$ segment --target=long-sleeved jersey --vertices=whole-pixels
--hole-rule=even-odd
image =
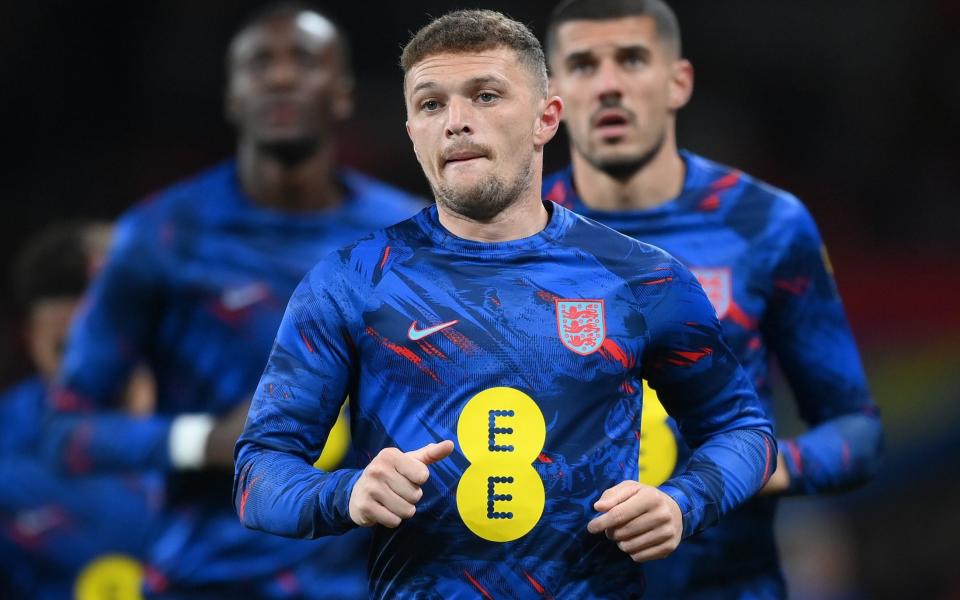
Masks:
[[[775,356],[793,391],[800,414],[812,429],[795,439],[781,439],[779,445],[791,477],[790,493],[805,494],[841,489],[863,482],[876,470],[882,446],[882,426],[868,391],[856,344],[851,334],[821,238],[810,214],[796,198],[737,171],[682,151],[687,173],[680,196],[652,210],[600,211],[588,208],[575,191],[570,167],[544,180],[544,196],[630,236],[665,249],[693,271],[716,308],[726,340],[753,382],[767,414],[773,421],[769,361]],[[673,555],[648,567],[648,581],[652,596],[665,598],[776,597],[785,596],[773,535],[774,499],[758,497],[726,517],[720,525],[682,544]],[[692,452],[655,400],[645,405],[645,436],[641,443],[641,480],[655,485],[684,467]]]
[[[45,441],[48,457],[74,472],[135,468],[171,469],[169,434],[172,418],[187,413],[223,415],[252,396],[290,294],[308,270],[331,250],[415,213],[423,203],[395,189],[349,170],[338,174],[344,201],[333,209],[308,213],[289,213],[261,207],[241,190],[233,160],[166,190],[135,207],[120,220],[110,254],[73,325],[64,360],[61,388],[55,399],[59,414],[51,422]],[[157,593],[175,593],[180,587],[207,590],[213,595],[232,593],[222,586],[234,585],[246,595],[297,596],[305,592],[290,569],[305,562],[328,574],[330,582],[343,581],[346,573],[354,574],[347,592],[332,584],[320,597],[355,596],[366,588],[362,564],[356,564],[362,539],[343,539],[336,547],[280,539],[244,529],[237,522],[230,503],[230,473],[174,471],[168,479],[170,488],[165,527],[151,548],[147,587]],[[109,410],[130,370],[141,361],[147,362],[157,379],[157,415],[137,420]],[[254,589],[250,580],[267,580],[265,591]]]
[[[369,587],[374,598],[634,598],[643,593],[642,569],[603,535],[589,535],[586,527],[600,493],[624,480],[637,480],[643,379],[649,380],[697,453],[686,469],[661,486],[681,507],[685,536],[703,529],[759,488],[774,467],[777,448],[750,383],[723,341],[713,308],[690,272],[668,255],[550,203],[547,228],[529,238],[483,244],[454,237],[439,222],[436,206],[327,257],[305,278],[291,299],[237,450],[234,502],[243,523],[281,535],[311,538],[352,529],[347,503],[361,470],[318,471],[309,465],[349,393],[354,445],[369,459],[388,446],[407,451],[449,438],[456,443],[454,455],[434,465],[415,516],[394,529],[375,527]]]
[[[48,388],[38,376],[22,381],[0,394],[0,567],[9,588],[0,587],[0,596],[51,600],[70,597],[75,586],[90,582],[115,593],[136,593],[149,531],[154,522],[162,492],[159,478],[153,474],[64,477],[36,457],[45,409]]]

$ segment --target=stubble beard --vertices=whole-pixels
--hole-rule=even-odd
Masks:
[[[663,130],[650,147],[635,154],[609,157],[601,157],[595,152],[591,152],[581,144],[574,141],[574,146],[579,154],[585,158],[588,163],[598,170],[619,181],[626,181],[644,168],[659,154],[666,140],[666,130]]]
[[[513,180],[508,182],[494,174],[489,175],[476,185],[468,189],[457,189],[450,185],[442,183],[434,184],[433,189],[437,203],[446,209],[467,219],[478,222],[489,222],[518,201],[529,190],[532,183],[533,161],[529,160]]]
[[[317,138],[302,137],[302,138],[278,141],[262,142],[257,145],[262,153],[271,157],[286,168],[291,169],[299,166],[317,153],[321,146],[321,140]]]
[[[258,120],[251,123],[249,117],[246,121],[248,124],[247,131],[240,134],[249,135],[260,153],[270,157],[287,169],[294,169],[306,162],[331,143],[335,120],[329,96],[324,96],[308,115],[304,115],[300,131],[289,136],[272,134],[264,130],[267,126]]]

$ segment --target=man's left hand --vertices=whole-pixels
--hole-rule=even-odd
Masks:
[[[594,505],[595,510],[603,513],[588,523],[588,531],[593,534],[604,533],[637,563],[664,558],[674,551],[681,541],[683,527],[681,510],[675,500],[658,488],[642,484],[636,481],[625,481],[606,490]]]

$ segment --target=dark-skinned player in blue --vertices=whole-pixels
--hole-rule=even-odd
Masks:
[[[867,482],[878,466],[882,445],[882,429],[817,227],[807,209],[794,197],[742,173],[676,148],[675,114],[690,99],[693,83],[692,66],[682,58],[678,23],[670,8],[658,0],[578,0],[558,5],[547,28],[552,90],[565,100],[565,122],[570,139],[572,166],[544,180],[546,198],[637,239],[663,248],[685,264],[697,276],[718,311],[725,338],[756,387],[767,415],[773,418],[769,361],[775,357],[791,386],[799,413],[811,428],[796,439],[780,439],[778,468],[760,496],[727,516],[720,525],[691,539],[669,558],[648,566],[649,595],[659,598],[783,598],[786,594],[773,534],[776,495],[832,493]],[[692,453],[659,403],[652,399],[644,405],[644,436],[641,442],[641,480],[655,486],[686,466]]]
[[[682,539],[709,526],[763,485],[777,462],[772,431],[746,376],[723,341],[715,312],[693,275],[668,255],[540,198],[543,148],[558,130],[563,102],[548,95],[545,60],[539,43],[525,26],[493,11],[458,11],[431,22],[412,38],[402,55],[408,134],[438,203],[415,217],[332,253],[309,273],[292,297],[237,448],[235,503],[241,521],[250,527],[286,536],[315,538],[373,526],[369,592],[373,598],[635,598],[643,594],[642,562],[670,554]],[[637,482],[643,378],[650,381],[697,451],[685,470],[657,488]],[[354,446],[370,461],[364,468],[320,472],[310,466],[349,394]]]
[[[238,524],[230,502],[233,449],[288,299],[306,272],[329,251],[370,232],[408,217],[424,206],[421,201],[337,164],[333,127],[352,112],[352,77],[344,39],[330,19],[293,3],[266,7],[238,31],[228,52],[227,114],[238,130],[238,157],[153,196],[128,212],[120,221],[113,248],[71,333],[58,400],[59,416],[51,425],[47,448],[53,460],[81,465],[87,471],[150,467],[170,474],[165,527],[152,543],[144,591],[152,598],[358,598],[366,594],[364,535],[314,543],[282,539],[246,530]],[[137,360],[149,363],[158,383],[157,415],[135,421],[110,410],[119,384]]]
[[[57,600],[70,597],[90,600],[94,589],[117,598],[130,598],[138,594],[143,569],[141,563],[151,525],[162,494],[161,479],[154,474],[128,473],[75,478],[58,473],[38,457],[49,389],[57,373],[69,324],[109,239],[109,225],[74,223],[51,226],[30,239],[14,261],[14,294],[23,314],[24,341],[37,374],[17,383],[0,394],[0,565],[0,597]],[[138,374],[124,395],[126,408],[132,412],[150,407],[150,382]]]

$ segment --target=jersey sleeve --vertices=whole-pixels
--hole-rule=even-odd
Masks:
[[[809,494],[846,489],[865,482],[876,472],[882,455],[883,433],[878,411],[870,396],[858,350],[846,317],[822,240],[811,215],[798,202],[796,214],[786,221],[789,231],[780,236],[789,240],[773,272],[773,293],[770,310],[763,324],[764,333],[791,387],[801,416],[812,429],[795,439],[784,439],[779,442],[791,479],[788,493]]]
[[[356,351],[353,343],[354,327],[360,318],[343,298],[356,294],[340,275],[341,263],[331,256],[315,268],[300,284],[290,300],[265,370],[255,393],[245,429],[236,446],[234,504],[242,523],[250,528],[288,537],[311,538],[343,532],[355,526],[349,516],[350,493],[362,470],[348,469],[326,472],[313,467],[337,418],[351,381],[356,377]]]
[[[687,537],[712,525],[723,515],[756,493],[768,479],[776,463],[777,452],[771,426],[746,375],[722,338],[720,325],[713,308],[699,284],[686,268],[673,260],[671,264],[672,276],[661,279],[666,290],[655,300],[647,318],[650,335],[643,359],[643,374],[669,414],[677,421],[681,434],[694,451],[685,469],[661,485],[660,489],[676,500],[683,515],[683,536]]]
[[[121,222],[116,231],[114,244],[103,267],[91,285],[73,322],[64,355],[60,376],[52,392],[52,413],[47,421],[43,442],[43,451],[47,459],[67,472],[76,473],[105,470],[165,469],[169,467],[167,442],[170,420],[161,416],[133,417],[114,408],[133,367],[143,358],[145,346],[160,309],[162,274],[155,247],[135,214]]]

